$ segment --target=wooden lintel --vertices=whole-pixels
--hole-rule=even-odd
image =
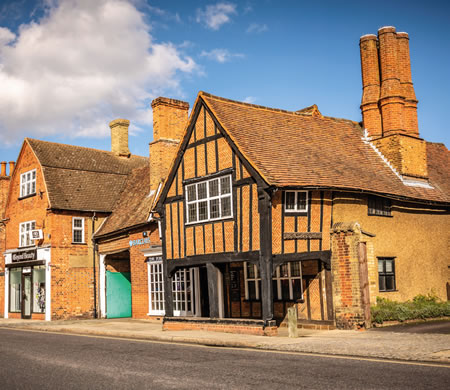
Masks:
[[[177,269],[187,267],[193,267],[207,264],[239,262],[246,261],[254,264],[258,264],[259,258],[259,251],[253,251],[249,252],[236,252],[218,253],[202,255],[191,256],[179,259],[166,260],[168,271],[171,276]]]
[[[274,269],[279,265],[288,262],[298,261],[319,260],[327,265],[331,264],[331,250],[326,250],[324,251],[316,251],[297,253],[292,253],[278,254],[273,256],[273,265]]]
[[[322,239],[322,233],[320,232],[285,232],[283,235],[284,240],[312,239]]]

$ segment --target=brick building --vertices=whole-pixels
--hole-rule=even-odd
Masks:
[[[156,206],[161,219],[164,280],[158,283],[165,294],[165,329],[200,328],[259,333],[273,333],[275,323],[284,320],[288,307],[297,306],[299,322],[348,328],[370,322],[370,306],[378,296],[406,300],[418,294],[432,293],[443,299],[447,299],[450,188],[449,183],[449,153],[444,145],[427,142],[420,138],[417,125],[417,105],[410,73],[408,35],[387,27],[379,30],[378,36],[363,36],[360,41],[363,80],[362,123],[323,116],[316,105],[294,112],[242,103],[200,92],[197,98],[175,159]],[[182,313],[184,318],[173,318],[175,313]]]
[[[1,294],[4,304],[4,317],[10,318],[55,319],[93,316],[98,298],[95,279],[99,272],[92,240],[93,234],[112,210],[132,170],[149,164],[147,158],[129,155],[128,147],[128,121],[116,120],[111,123],[112,152],[36,140],[25,138],[14,170],[9,179],[9,188],[1,227],[4,237],[3,255],[1,267],[4,271],[0,277],[3,287]],[[3,165],[1,182],[5,182]]]

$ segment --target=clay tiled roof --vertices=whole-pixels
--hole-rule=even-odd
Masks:
[[[348,120],[326,117],[316,117],[299,113],[263,107],[245,103],[237,102],[200,92],[200,96],[215,115],[217,119],[241,152],[268,184],[278,187],[323,187],[365,191],[436,202],[450,202],[448,187],[448,162],[448,151],[442,146],[436,147],[429,143],[429,159],[430,183],[435,189],[405,186],[400,179],[375,151],[369,143],[363,141],[363,132],[358,123]]]
[[[150,184],[149,175],[149,165],[147,164],[144,166],[133,170],[129,176],[121,194],[111,214],[101,228],[96,234],[97,237],[145,223],[147,220],[151,206],[152,197],[149,193]]]
[[[126,181],[128,175],[134,168],[148,164],[148,158],[133,155],[129,158],[117,157],[111,152],[26,138],[27,141],[41,164],[46,184],[51,208],[55,209],[97,211],[111,211]]]

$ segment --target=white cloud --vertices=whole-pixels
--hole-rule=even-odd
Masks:
[[[254,102],[258,99],[257,98],[252,96],[249,96],[247,97],[242,101],[246,103],[252,103],[250,104],[256,103]]]
[[[228,51],[230,50],[224,49],[214,49],[210,51],[202,51],[200,55],[200,56],[205,57],[211,60],[218,61],[216,62],[223,63],[229,61],[233,58],[243,58],[244,56],[243,54],[237,53],[232,53]]]
[[[236,14],[236,4],[229,3],[225,2],[221,2],[214,5],[209,5],[204,8],[206,9],[197,9],[196,21],[205,25],[209,28],[213,30],[218,30],[222,25],[231,21],[231,15]]]
[[[71,136],[84,136],[101,137],[109,134],[108,121],[118,117],[131,119],[136,132],[142,126],[151,124],[149,100],[163,93],[178,91],[180,76],[197,71],[198,67],[192,58],[182,55],[181,48],[169,43],[155,43],[143,15],[127,0],[47,0],[48,8],[44,19],[21,26],[16,36],[6,28],[0,28],[0,84],[2,88],[0,95],[0,140],[7,143],[19,140],[25,135],[38,137],[64,133]]]
[[[265,24],[263,24],[251,23],[247,29],[246,32],[249,33],[260,33],[264,32],[268,30],[268,26]]]

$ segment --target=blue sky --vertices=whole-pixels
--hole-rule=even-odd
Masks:
[[[23,138],[30,137],[110,150],[109,121],[121,117],[131,120],[130,151],[135,154],[147,155],[152,132],[151,100],[159,95],[188,101],[192,105],[200,89],[224,97],[293,111],[316,103],[323,114],[360,121],[361,77],[359,53],[359,37],[366,34],[376,34],[379,27],[390,25],[409,33],[413,81],[419,104],[418,113],[420,135],[427,140],[450,145],[450,135],[447,117],[450,104],[450,1],[380,1],[374,2],[348,1],[241,1],[51,0],[0,0],[0,160],[16,160]]]

